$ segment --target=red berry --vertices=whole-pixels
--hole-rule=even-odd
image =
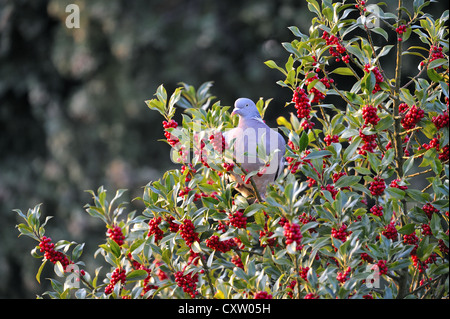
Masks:
[[[374,181],[370,183],[369,188],[370,193],[371,191],[372,196],[378,196],[382,195],[385,189],[385,184],[384,179],[380,178],[376,176],[375,178],[374,176]]]
[[[388,268],[386,264],[386,260],[379,260],[377,264],[379,270],[379,274],[382,275],[387,274]]]
[[[122,229],[118,226],[115,225],[111,228],[107,230],[108,236],[120,246],[123,245],[125,237],[122,232]]]
[[[185,240],[186,244],[190,247],[194,241],[199,241],[198,233],[195,232],[195,228],[191,220],[187,219],[183,220],[183,224],[179,226],[181,237]]]
[[[424,112],[422,109],[418,109],[416,105],[413,105],[407,112],[403,118],[401,120],[401,124],[404,129],[407,130],[414,128],[420,121],[424,116]]]
[[[445,58],[444,54],[442,52],[442,47],[437,46],[433,45],[430,48],[430,57],[429,62],[436,60],[436,59]],[[436,68],[441,70],[442,66],[440,66]]]
[[[444,111],[444,113],[434,117],[432,119],[433,124],[436,126],[437,130],[439,130],[445,127],[448,127],[449,125],[449,116],[448,111]]]
[[[297,110],[297,117],[302,119],[303,118],[309,119],[310,115],[311,108],[310,101],[307,95],[303,89],[298,87],[295,91],[293,95],[292,101],[295,103],[295,107]]]
[[[398,233],[394,223],[391,222],[389,225],[385,226],[385,230],[383,231],[382,232],[382,236],[383,234],[386,238],[394,240],[397,239]]]
[[[345,272],[338,272],[337,275],[336,279],[340,282],[342,283],[346,282],[349,278],[349,274],[351,273],[351,269],[352,268],[348,267]]]
[[[324,142],[325,142],[327,146],[329,146],[333,143],[339,143],[339,136],[337,135],[332,135],[334,136],[328,135],[324,138]]]
[[[196,289],[197,289],[198,276],[198,272],[191,276],[191,273],[184,274],[184,271],[178,271],[173,275],[175,276],[175,280],[178,286],[182,288],[184,292],[190,294],[191,298],[195,298],[199,293]]]
[[[400,179],[396,179],[392,181],[389,186],[395,188],[397,188],[401,190],[407,190],[408,188],[407,186],[403,185],[399,185],[398,183],[402,181]]]
[[[284,236],[286,239],[285,243],[288,245],[293,244],[291,243],[296,242],[296,250],[300,250],[302,249],[301,242],[302,236],[299,225],[295,223],[286,222],[283,227],[284,229]]]
[[[346,241],[348,236],[352,233],[351,231],[347,231],[347,225],[343,224],[338,230],[334,228],[332,228],[331,233],[332,237],[336,238],[344,242]]]
[[[370,210],[370,212],[376,216],[382,217],[383,215],[383,208],[382,206],[378,206],[377,205],[373,206]]]
[[[422,224],[422,235],[425,236],[431,236],[432,234],[431,228],[429,224]]]
[[[266,291],[260,291],[255,294],[254,299],[272,299],[272,295],[267,293]]]
[[[240,268],[243,269],[244,269],[244,266],[240,257],[238,256],[240,255],[234,255],[231,260],[231,261],[235,266]]]
[[[149,226],[149,231],[147,236],[149,237],[153,235],[154,235],[155,242],[157,242],[163,238],[163,231],[158,227],[162,220],[162,217],[155,217],[151,219],[148,224]]]
[[[208,239],[206,240],[206,244],[209,248],[225,253],[229,251],[234,247],[237,245],[233,239],[223,240],[225,241],[220,241],[218,236],[214,235]]]
[[[109,294],[113,292],[114,288],[115,285],[120,282],[123,284],[127,283],[126,282],[126,275],[125,270],[124,270],[120,268],[116,268],[111,275],[111,279],[110,284],[105,287],[105,294]]]
[[[422,210],[426,213],[427,217],[431,220],[433,213],[439,213],[439,210],[434,207],[431,203],[426,203],[422,208]]]
[[[374,94],[382,89],[379,84],[379,83],[383,82],[383,77],[381,73],[378,68],[379,67],[373,67],[372,70],[370,64],[366,64],[364,68],[365,72],[367,73],[371,72],[375,75],[376,81],[376,83],[372,92],[372,94]]]
[[[235,212],[236,213],[230,214],[229,215],[229,220],[231,225],[237,228],[246,228],[247,221],[247,217],[244,216],[244,210],[242,209],[240,209]]]
[[[366,105],[368,106],[364,106],[362,109],[363,118],[365,122],[365,124],[368,124],[377,125],[377,124],[380,120],[380,119],[377,114],[377,108],[370,105]]]
[[[54,250],[55,244],[51,242],[51,238],[49,237],[43,236],[40,241],[39,245],[40,249],[41,250],[39,251],[44,253],[44,258],[55,264],[59,261],[61,264],[64,270],[66,270],[67,266],[72,263],[64,253]]]

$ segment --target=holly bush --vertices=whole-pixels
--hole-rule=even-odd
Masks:
[[[290,55],[285,64],[267,61],[267,66],[281,72],[282,78],[277,84],[292,92],[292,99],[284,105],[294,112],[287,118],[280,116],[276,121],[288,142],[285,172],[269,187],[264,201],[257,191],[253,197],[245,198],[235,191],[236,183],[253,183],[254,176],[265,172],[245,172],[228,151],[233,146],[225,144],[221,132],[237,125],[237,118],[230,116],[230,106],[223,106],[210,92],[212,82],[207,82],[197,89],[183,82],[169,97],[163,85],[158,88],[154,98],[145,103],[164,117],[165,141],[172,146],[172,160],[179,164],[179,168],[167,171],[162,178],[145,186],[142,197],[134,199],[144,205],[142,212],[129,212],[121,197],[125,190],[119,190],[111,200],[103,187],[91,192],[94,202],[85,206],[88,214],[102,220],[106,227],[106,240],[100,244],[94,256],[104,258],[106,265],[90,273],[80,258],[85,245],[63,240],[55,242],[43,235],[48,218],[41,224],[41,206],[37,206],[25,213],[16,211],[26,222],[18,225],[19,234],[30,236],[40,244],[32,250],[32,255],[43,260],[36,277],[39,282],[44,265],[53,263],[56,277],[51,279],[53,290],[43,294],[53,298],[341,298],[448,298],[448,241],[449,133],[448,47],[447,10],[437,20],[423,11],[430,1],[414,0],[410,9],[399,2],[396,13],[384,12],[385,4],[368,4],[364,1],[340,2],[308,0],[308,8],[315,16],[306,35],[296,26],[289,28],[296,39],[283,45]],[[417,73],[404,81],[402,76],[405,62],[417,61]],[[260,98],[257,107],[263,117],[271,101]],[[394,62],[396,68],[389,70],[383,68],[383,56]],[[230,173],[242,175],[242,181],[230,181]],[[173,120],[177,111],[181,112],[181,124]]]

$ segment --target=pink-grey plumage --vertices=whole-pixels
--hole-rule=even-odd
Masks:
[[[258,171],[262,174],[252,176],[252,178],[261,197],[264,201],[268,185],[274,182],[284,169],[284,156],[286,148],[284,138],[276,131],[267,126],[262,119],[254,102],[247,98],[238,98],[235,103],[235,107],[232,114],[239,116],[239,125],[223,134],[228,145],[233,145],[234,156],[236,160],[248,173],[254,171]],[[253,188],[251,184],[244,184],[240,176],[232,173],[232,179],[238,182],[236,189],[244,196],[247,197],[253,194]],[[261,155],[268,155],[272,154],[271,161],[266,164],[269,157],[261,158]],[[257,144],[259,149],[259,157],[258,154]]]

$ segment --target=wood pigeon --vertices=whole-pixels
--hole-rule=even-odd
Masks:
[[[283,171],[284,167],[284,156],[286,149],[286,144],[284,138],[276,131],[267,126],[263,120],[254,102],[247,98],[240,98],[235,101],[234,108],[232,115],[239,115],[239,121],[238,126],[224,133],[225,140],[227,144],[232,146],[233,156],[237,163],[248,173],[258,171],[252,178],[262,200],[265,200],[266,189],[269,183],[273,183],[280,175]],[[242,177],[233,172],[230,177],[238,183],[236,188],[243,196],[248,197],[255,194],[251,182],[244,183]]]

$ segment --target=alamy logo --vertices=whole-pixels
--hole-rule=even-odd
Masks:
[[[265,167],[261,173],[266,174],[275,174],[278,168],[277,157],[280,150],[277,129],[251,128],[241,129],[236,127],[233,131],[234,137],[239,137],[239,139],[233,138],[228,138],[228,143],[223,140],[230,130],[218,130],[210,129],[206,130],[202,129],[198,123],[194,122],[192,133],[180,127],[173,130],[168,135],[171,140],[177,141],[171,150],[171,160],[175,163],[185,162],[186,163],[192,161],[190,151],[192,147],[194,157],[204,163],[216,165],[221,165],[231,160],[241,164],[252,164],[254,163],[265,164]]]
[[[378,265],[372,265],[368,264],[366,268],[366,272],[370,272],[371,274],[367,277],[366,278],[365,283],[367,288],[371,289],[374,288],[380,288],[380,271]]]
[[[365,25],[367,29],[372,29],[378,27],[380,27],[380,16],[381,12],[380,8],[376,5],[371,4],[371,5],[366,6],[366,11],[371,13],[367,16],[362,16],[362,21],[364,25]]]
[[[66,13],[70,13],[66,18],[65,23],[66,27],[70,29],[75,28],[80,28],[80,10],[78,5],[74,4],[70,4],[66,6],[65,11]]]

